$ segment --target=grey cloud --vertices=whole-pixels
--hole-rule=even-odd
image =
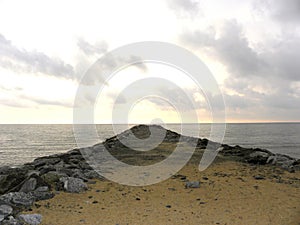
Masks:
[[[300,14],[300,1],[298,0],[279,1],[277,0],[258,0],[254,2],[254,9],[260,13],[264,15],[268,15],[272,18],[278,21],[278,22],[287,23],[299,24]]]
[[[108,49],[108,44],[104,41],[97,42],[93,45],[86,41],[82,38],[79,38],[77,44],[77,45],[81,51],[83,51],[86,55],[90,55],[101,54],[106,53]]]
[[[234,19],[225,23],[221,32],[220,37],[216,37],[215,31],[197,31],[183,34],[182,37],[183,42],[199,50],[204,51],[212,57],[218,60],[225,65],[232,76],[239,77],[251,76],[266,77],[275,77],[293,80],[300,80],[300,64],[297,62],[300,57],[300,43],[299,38],[287,38],[282,40],[270,49],[270,48],[262,52],[258,52],[253,48],[251,47],[247,38],[243,32],[242,28]]]
[[[30,72],[41,73],[53,76],[66,78],[71,79],[74,73],[72,65],[67,64],[61,60],[57,58],[52,58],[48,56],[41,52],[35,51],[28,51],[24,49],[20,49],[14,45],[2,35],[0,33],[0,66],[19,72],[23,72],[25,71]]]
[[[291,109],[294,119],[297,111],[299,121],[300,109],[299,107],[300,103],[299,98],[291,86],[292,83],[300,81],[300,66],[299,62],[300,54],[300,40],[299,35],[295,34],[291,36],[284,34],[279,39],[273,40],[273,46],[266,46],[259,51],[250,45],[248,38],[243,31],[243,27],[234,20],[225,22],[226,23],[216,36],[217,31],[212,27],[205,31],[198,31],[186,33],[181,36],[182,41],[190,47],[208,55],[212,58],[221,62],[227,69],[230,75],[225,81],[224,87],[232,90],[239,95],[225,95],[226,105],[231,109],[241,109],[246,116],[248,108],[263,107],[268,114],[273,110],[278,113],[272,114],[269,119],[284,120]],[[259,118],[263,111],[255,115]]]
[[[140,57],[133,55],[131,55],[126,58],[115,56],[109,53],[107,53],[104,57],[104,58],[101,57],[94,65],[89,68],[85,74],[85,78],[80,81],[84,85],[92,85],[103,84],[108,85],[108,81],[105,78],[113,72],[116,72],[116,69],[119,69],[124,66],[133,62],[133,64],[127,66],[133,66],[139,69],[140,71],[145,72],[147,71],[147,67]]]
[[[216,30],[212,27],[205,31],[197,31],[188,33],[184,33],[181,37],[184,43],[196,48],[201,49],[205,51],[213,57],[221,61],[230,71],[236,75],[255,75],[261,68],[265,63],[264,61],[260,59],[258,54],[250,47],[248,41],[243,35],[241,26],[234,20],[230,20],[225,23],[221,32],[220,37],[216,37]]]
[[[199,3],[198,1],[190,0],[168,0],[168,4],[171,9],[175,11],[178,16],[184,16],[188,15],[189,16],[193,16],[199,13],[200,9]]]

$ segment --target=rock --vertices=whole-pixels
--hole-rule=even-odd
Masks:
[[[38,214],[21,214],[20,216],[19,214],[19,219],[30,225],[39,225],[42,221],[42,215]]]
[[[200,188],[200,182],[198,181],[190,181],[192,182],[188,181],[185,183],[185,188]]]
[[[64,190],[71,193],[79,193],[84,191],[87,190],[87,186],[82,179],[71,177],[64,177],[60,178],[60,180],[63,184]]]
[[[52,186],[56,186],[55,185],[63,175],[58,173],[59,172],[51,171],[41,176],[44,181],[48,184]]]
[[[29,179],[24,183],[19,191],[22,192],[23,192],[27,193],[35,190],[37,185],[37,181],[36,178],[31,178]]]
[[[262,175],[257,175],[253,176],[256,180],[264,180],[266,178]]]
[[[47,186],[43,186],[39,187],[34,191],[39,192],[45,192],[49,191],[49,187]]]
[[[269,153],[260,151],[256,151],[252,153],[251,153],[247,159],[247,162],[257,164],[262,164],[262,165],[267,163],[268,158],[270,155]]]
[[[7,218],[4,220],[3,220],[1,224],[4,225],[22,225],[24,224],[14,218],[13,216],[8,216],[8,218]]]
[[[94,170],[87,170],[89,171],[84,171],[83,173],[86,178],[91,179],[104,179],[103,176],[102,176]]]
[[[279,166],[284,169],[290,170],[290,168],[292,173],[293,169],[293,163],[294,165],[297,161],[293,158],[286,155],[278,154],[268,157],[267,161],[266,163],[275,165]]]
[[[0,197],[0,203],[3,203],[11,205],[18,207],[28,207],[32,205],[35,200],[34,196],[31,195],[33,194],[21,192],[12,192],[5,194],[1,196]]]
[[[0,175],[0,194],[4,194],[10,191],[18,191],[19,187],[26,178],[27,171],[23,171],[19,169],[15,169],[13,168],[7,169],[6,167],[6,174],[4,174]]]
[[[0,205],[0,222],[2,221],[13,212],[13,208],[9,205]]]
[[[35,198],[35,201],[38,201],[50,199],[54,197],[55,196],[54,193],[47,191],[34,191],[29,193]]]
[[[44,157],[35,159],[32,164],[35,168],[36,168],[46,165],[53,165],[61,161],[62,160],[58,157],[54,157],[48,156],[50,157]]]

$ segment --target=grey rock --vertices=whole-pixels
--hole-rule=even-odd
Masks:
[[[40,171],[34,170],[30,170],[32,171],[28,171],[27,176],[28,177],[30,177],[34,175],[36,176],[40,176]]]
[[[5,216],[1,214],[0,215],[0,222],[4,220],[5,218]]]
[[[270,155],[269,153],[261,151],[256,151],[252,153],[248,156],[247,160],[249,163],[260,164],[266,164],[268,159]]]
[[[7,218],[4,220],[3,220],[1,224],[4,225],[22,225],[24,224],[14,218],[13,216],[8,216],[8,218]]]
[[[31,178],[29,179],[24,183],[19,191],[22,192],[23,192],[27,193],[35,190],[37,185],[37,180],[35,178]]]
[[[185,187],[188,188],[200,188],[200,182],[198,181],[188,181],[185,183]]]
[[[35,200],[34,196],[31,195],[33,194],[21,192],[12,192],[5,194],[1,196],[0,197],[0,203],[4,203],[9,205],[13,205],[19,207],[28,207],[32,205]]]
[[[35,201],[45,200],[53,198],[55,196],[54,193],[47,191],[36,191],[29,193],[34,197]]]
[[[9,205],[0,205],[0,216],[3,215],[5,217],[9,215],[13,212],[13,208]]]
[[[295,159],[285,155],[280,154],[276,154],[276,155],[268,157],[267,162],[269,164],[271,164],[276,165],[288,170],[291,169],[293,169],[293,164],[297,162],[296,161]]]
[[[38,214],[22,214],[20,215],[19,216],[20,220],[21,220],[30,225],[39,225],[42,221],[42,215]]]
[[[83,173],[86,178],[91,179],[104,179],[103,176],[102,176],[94,170],[86,170],[88,171],[84,171]]]
[[[49,187],[47,186],[43,186],[39,187],[34,191],[39,192],[45,192],[49,191]]]
[[[58,157],[42,157],[44,158],[39,158],[35,159],[33,163],[32,163],[35,168],[40,167],[46,165],[53,165],[61,161],[62,160]]]
[[[87,186],[82,179],[71,177],[64,177],[60,178],[60,180],[63,184],[64,190],[71,193],[79,193],[84,191],[87,190]]]

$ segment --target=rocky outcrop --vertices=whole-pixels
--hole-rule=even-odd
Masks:
[[[86,161],[81,153],[81,149],[75,149],[66,153],[37,158],[32,162],[21,166],[17,168],[4,167],[0,167],[0,224],[17,224],[26,221],[35,221],[39,222],[41,218],[37,216],[26,216],[18,217],[18,212],[25,208],[31,207],[34,202],[51,198],[55,195],[53,191],[64,191],[72,193],[78,193],[87,190],[86,182],[92,179],[103,179]],[[145,165],[155,163],[164,159],[170,155],[175,148],[179,140],[183,143],[197,146],[195,153],[198,161],[208,143],[208,139],[203,139],[184,136],[172,131],[166,130],[162,126],[152,125],[154,129],[165,134],[163,142],[154,149],[146,152],[133,150],[127,147],[123,144],[122,140],[127,139],[133,135],[141,139],[146,139],[151,133],[148,125],[139,125],[106,140],[103,144],[113,156],[122,161],[129,163],[135,163]],[[288,156],[280,154],[275,154],[265,149],[253,148],[245,148],[238,146],[231,146],[224,144],[219,149],[218,159],[236,160],[253,164],[268,165],[279,167],[289,171],[300,170],[300,161]],[[194,182],[186,182],[186,188],[199,187],[200,183]],[[91,150],[97,150],[98,144],[92,147],[84,149],[85,152]]]

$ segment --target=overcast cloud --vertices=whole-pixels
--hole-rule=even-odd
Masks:
[[[74,42],[72,55],[64,54],[67,48],[60,51],[64,57],[53,57],[52,51],[44,52],[37,47],[17,45],[14,41],[14,32],[7,28],[0,31],[0,60],[1,78],[8,76],[4,73],[8,71],[17,76],[22,76],[26,73],[32,76],[57,78],[58,82],[62,80],[77,83],[96,60],[113,49],[132,42],[149,40],[168,41],[188,49],[208,61],[222,64],[215,71],[220,72],[223,79],[218,80],[224,95],[228,117],[233,120],[257,121],[261,120],[288,121],[300,121],[300,0],[281,1],[273,0],[253,0],[245,1],[233,0],[223,1],[213,0],[209,1],[187,0],[165,0],[165,2],[154,2],[151,10],[158,9],[152,13],[153,18],[144,18],[144,11],[130,7],[118,9],[116,15],[104,14],[85,14],[88,19],[82,16],[82,25],[77,21],[75,33],[66,33],[68,28],[73,29],[68,20],[64,21],[62,31],[67,36],[61,41]],[[8,82],[4,84],[0,83],[0,103],[7,106],[20,107],[28,107],[32,105],[47,105],[72,107],[72,99],[41,97],[25,92],[28,90],[21,85]],[[104,72],[109,71],[119,65],[134,61],[139,62],[140,58],[136,56],[130,56],[126,59],[107,56],[97,71]],[[162,88],[157,85],[157,89],[162,95],[179,104],[186,104],[181,92],[172,89]],[[84,85],[109,84],[97,73],[85,80]],[[99,28],[95,22],[90,30],[86,25],[92,19],[99,21],[107,21]],[[170,105],[163,104],[155,98],[149,101],[158,105],[163,109],[171,109]],[[138,63],[134,65],[142,73],[148,70],[146,64]],[[129,99],[125,96],[119,99],[118,104],[124,104]],[[196,90],[186,89],[187,91],[192,97]],[[107,96],[109,102],[116,95],[112,93]],[[51,29],[52,20],[47,21],[47,29]],[[200,107],[206,108],[207,104],[199,101]],[[87,92],[84,100],[89,103],[90,99]],[[107,8],[111,9],[115,7],[113,3]],[[137,35],[145,33],[146,37]],[[117,14],[123,15],[116,19]],[[86,40],[95,40],[93,43]],[[30,31],[36,31],[35,27]],[[28,23],[29,27],[34,25]],[[96,17],[87,17],[91,15]]]

